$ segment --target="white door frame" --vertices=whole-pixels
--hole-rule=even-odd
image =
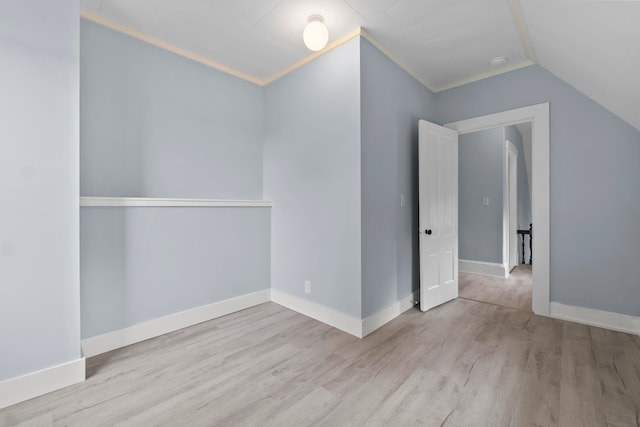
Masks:
[[[545,103],[459,121],[444,125],[462,134],[529,121],[532,121],[532,220],[534,227],[535,242],[533,246],[533,256],[534,264],[532,270],[533,279],[532,290],[532,310],[539,315],[550,316],[550,214],[549,155],[549,103]]]
[[[512,187],[513,176],[514,170],[517,174],[517,162],[518,152],[513,143],[505,139],[505,155],[503,179],[504,180],[503,193],[503,262],[505,270],[505,277],[509,277],[512,268],[518,265],[517,258],[517,231],[515,233],[515,237],[512,231],[512,223],[516,223],[515,230],[517,229],[517,215],[514,211],[513,207],[515,198],[516,211],[517,213],[517,185]]]

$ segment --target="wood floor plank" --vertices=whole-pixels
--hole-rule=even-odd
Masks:
[[[537,316],[530,312],[461,298],[424,313],[413,308],[362,340],[272,303],[268,303],[89,359],[87,363],[88,380],[82,383],[0,410],[0,426],[254,426],[532,426],[640,426],[640,337]]]
[[[325,414],[329,413],[340,403],[340,399],[322,387],[318,387],[278,414],[265,425],[274,427],[287,426],[296,427],[313,425],[321,419]]]
[[[514,403],[515,407],[514,425],[523,426],[531,425],[538,426],[559,426],[561,364],[563,329],[563,323],[551,319],[532,315],[531,320],[527,325],[528,337],[531,346],[527,356],[526,368],[523,375],[520,379],[522,386],[520,395]]]
[[[640,367],[640,360],[636,358],[638,352],[629,351],[629,347],[634,348],[635,340],[628,340],[629,336],[625,337],[620,337],[614,332],[593,327],[590,331],[593,344],[593,352],[597,368],[599,372],[600,384],[602,393],[611,397],[603,401],[606,423],[610,426],[640,426]]]
[[[562,409],[560,415],[560,426],[606,426],[604,407],[604,397],[600,384],[599,372],[596,367],[594,349],[590,331],[591,327],[568,322],[564,326],[562,358],[560,405]]]

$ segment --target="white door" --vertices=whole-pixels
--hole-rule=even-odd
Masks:
[[[458,132],[426,121],[419,120],[419,212],[420,254],[420,309],[425,311],[458,297]]]
[[[509,274],[518,264],[517,245],[517,230],[518,228],[517,219],[517,156],[518,156],[516,148],[511,142],[507,141],[507,155],[508,159],[507,163],[508,171],[507,177],[509,210],[508,217],[508,237],[509,241],[508,248],[509,257],[508,266],[508,270]]]

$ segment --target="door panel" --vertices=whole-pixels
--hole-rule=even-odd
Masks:
[[[454,255],[453,251],[444,251],[440,258],[440,273],[441,277],[440,279],[441,283],[448,283],[454,280],[454,271],[453,267],[454,263]]]
[[[420,305],[422,312],[457,297],[458,293],[458,160],[458,135],[455,131],[421,120],[419,124],[419,182],[420,228]]]
[[[457,141],[455,146],[448,138],[439,140],[439,162],[438,166],[440,187],[439,192],[441,213],[440,211],[441,233],[444,236],[452,236],[457,226],[454,221],[457,217],[457,197],[454,204],[453,193],[457,194],[457,188],[454,190],[454,183],[457,187],[457,175],[453,176],[454,167],[453,148],[456,148],[456,164],[457,162]]]
[[[424,267],[425,272],[424,279],[425,285],[427,289],[431,289],[436,287],[439,285],[438,268],[438,263],[439,259],[437,254],[433,254],[425,257],[424,263]]]

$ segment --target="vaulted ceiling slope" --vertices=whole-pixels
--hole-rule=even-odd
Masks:
[[[365,35],[414,76],[435,92],[535,63],[547,69],[640,130],[640,1],[630,0],[213,0],[82,0],[83,16],[260,84],[265,84],[309,58],[310,53],[303,44],[301,35],[308,17],[313,14],[323,15],[330,34],[330,41],[338,42],[362,26]],[[489,60],[505,56],[509,61],[496,68],[490,66]]]

